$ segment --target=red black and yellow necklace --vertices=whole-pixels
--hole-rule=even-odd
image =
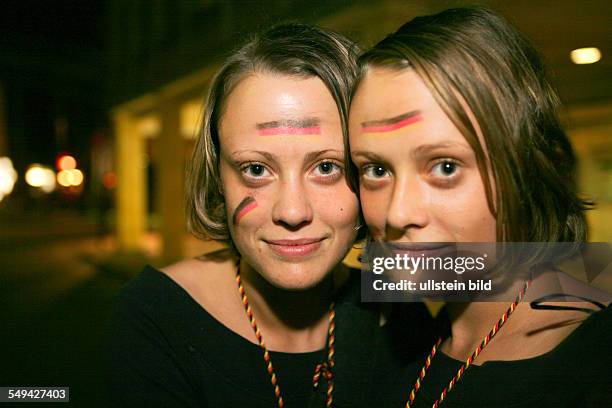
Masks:
[[[329,305],[329,324],[327,338],[327,361],[317,365],[313,379],[313,383],[315,390],[318,386],[321,375],[327,380],[326,406],[331,407],[333,403],[333,388],[334,390],[333,377],[334,357],[335,351],[334,347],[335,339],[335,314],[334,301]],[[238,285],[238,289],[245,311],[258,342],[263,352],[264,361],[265,361],[271,384],[272,384],[279,408],[284,408],[284,403],[277,377],[275,373],[271,359],[270,353],[266,346],[261,333],[258,327],[252,310],[249,304],[244,286],[243,286],[240,275],[240,268],[238,264],[236,275],[236,281]]]
[[[432,408],[438,408],[441,403],[446,399],[447,395],[455,386],[457,382],[461,379],[465,372],[472,364],[485,347],[489,344],[492,339],[499,331],[508,319],[524,296],[528,287],[529,287],[532,281],[528,280],[515,299],[479,345],[458,370],[455,376],[451,379],[449,383],[442,391],[438,399],[433,403]],[[442,341],[440,337],[432,348],[430,353],[426,359],[424,364],[409,395],[409,399],[406,404],[406,408],[410,408],[414,402],[417,393],[421,387],[421,384]]]

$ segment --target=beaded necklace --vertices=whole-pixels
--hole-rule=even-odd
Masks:
[[[531,281],[527,280],[515,300],[511,303],[509,307],[495,324],[491,330],[466,361],[461,366],[456,374],[442,391],[439,397],[432,406],[432,408],[438,408],[440,404],[444,401],[448,393],[454,388],[456,384],[462,377],[465,372],[472,364],[477,357],[499,331],[514,311],[525,294],[527,289],[530,285]],[[409,399],[406,404],[406,408],[410,408],[414,401],[416,394],[419,390],[422,382],[440,345],[442,340],[440,337],[432,348],[423,366],[409,395]]]
[[[335,339],[335,316],[334,301],[329,305],[329,324],[327,338],[327,361],[317,365],[313,379],[313,385],[315,389],[318,387],[321,375],[327,382],[326,406],[331,408],[333,401],[333,388],[334,390],[333,377],[334,357],[335,351],[334,347]],[[238,264],[236,275],[236,280],[243,305],[251,326],[262,350],[267,369],[279,408],[283,408],[284,404],[278,380],[273,367],[270,354],[266,346],[261,333],[256,322],[253,312],[249,304],[244,286],[243,286],[240,275],[240,268]]]

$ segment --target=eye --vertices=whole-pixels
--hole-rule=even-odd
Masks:
[[[324,162],[319,163],[316,168],[317,171],[322,175],[327,175],[332,174],[335,170],[337,171],[342,169],[339,168],[341,167],[336,164],[332,162],[328,161],[324,161]]]
[[[268,171],[264,165],[256,163],[252,163],[247,165],[242,168],[242,171],[246,176],[251,177],[257,178],[262,177],[266,177],[270,175],[269,171]]]
[[[322,161],[315,165],[312,171],[311,176],[315,180],[321,183],[328,184],[332,184],[336,182],[341,179],[344,171],[343,167],[339,164],[333,161],[327,160],[326,161]]]
[[[443,160],[435,165],[432,170],[434,175],[444,177],[452,177],[457,173],[458,169],[458,164],[452,161],[448,160]]]
[[[379,179],[388,176],[389,174],[388,170],[385,166],[377,164],[370,164],[362,167],[362,174],[364,178]]]

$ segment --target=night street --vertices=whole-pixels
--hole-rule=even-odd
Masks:
[[[105,407],[102,381],[104,335],[113,297],[122,284],[139,270],[146,261],[144,255],[114,255],[116,245],[112,237],[87,234],[88,223],[80,218],[63,216],[61,220],[64,228],[55,228],[56,234],[51,238],[45,238],[43,232],[48,231],[57,220],[51,219],[45,222],[40,219],[30,231],[29,243],[19,238],[16,230],[9,239],[10,231],[4,227],[0,241],[0,314],[2,346],[0,352],[0,383],[4,385],[25,386],[69,386],[72,406]],[[38,235],[32,234],[32,230],[40,230]],[[63,236],[58,236],[57,231],[63,231]]]

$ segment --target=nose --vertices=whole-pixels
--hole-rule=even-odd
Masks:
[[[313,212],[311,204],[303,183],[298,175],[289,177],[280,183],[278,193],[277,199],[274,205],[272,215],[274,223],[281,225],[290,230],[295,231],[312,222]]]
[[[388,240],[397,240],[403,238],[409,240],[415,240],[415,233],[427,226],[429,220],[426,202],[423,189],[415,178],[406,176],[397,179],[393,189],[392,197],[387,209],[386,230],[386,235]]]

